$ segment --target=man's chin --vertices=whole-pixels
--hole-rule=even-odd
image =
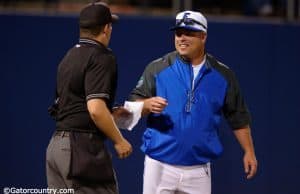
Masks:
[[[187,52],[180,50],[178,50],[179,54],[182,56],[187,56]]]

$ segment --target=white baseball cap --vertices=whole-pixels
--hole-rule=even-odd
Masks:
[[[176,22],[175,26],[172,27],[171,30],[175,30],[179,28],[181,28],[194,31],[202,31],[207,32],[207,21],[205,17],[199,12],[191,11],[184,11],[179,13],[178,13],[176,17]]]

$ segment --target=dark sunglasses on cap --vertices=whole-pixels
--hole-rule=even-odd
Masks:
[[[199,22],[191,18],[183,17],[182,19],[176,20],[176,26],[180,26],[183,22],[185,25],[192,25],[196,24],[201,25],[205,30],[206,28],[206,26]]]
[[[195,31],[183,29],[177,29],[175,30],[175,34],[177,37],[181,37],[183,35],[193,37],[198,37],[200,36],[199,31]]]

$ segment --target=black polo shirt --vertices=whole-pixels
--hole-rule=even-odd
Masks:
[[[59,65],[57,75],[57,83],[58,109],[57,121],[56,125],[58,130],[70,129],[89,130],[97,130],[96,126],[92,120],[87,109],[87,101],[91,99],[100,98],[105,100],[107,106],[110,110],[114,100],[117,83],[117,68],[115,56],[113,55],[112,51],[107,48],[101,43],[91,39],[80,39],[78,44],[69,50]]]

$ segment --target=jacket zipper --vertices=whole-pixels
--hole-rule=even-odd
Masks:
[[[196,77],[193,85],[193,82],[194,78],[193,69],[191,68],[194,68],[190,65],[190,70],[191,84],[190,82],[191,89],[188,89],[187,92],[187,102],[185,107],[185,111],[188,113],[190,113],[192,108],[192,104],[196,103],[195,102],[195,99],[194,94],[196,87],[196,85],[198,85],[203,76],[205,72],[205,70],[203,71],[202,72],[200,68],[200,71],[198,75],[199,79],[198,79],[196,84]]]

